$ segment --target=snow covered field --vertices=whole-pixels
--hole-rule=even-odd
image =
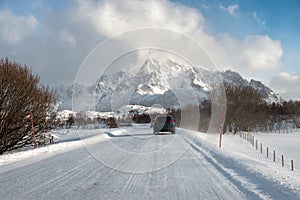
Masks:
[[[294,131],[291,133],[261,133],[253,134],[258,140],[258,142],[263,144],[263,148],[266,155],[266,147],[268,147],[271,151],[275,150],[277,157],[281,158],[281,155],[284,155],[285,163],[288,167],[289,166],[291,165],[290,161],[293,160],[294,162],[295,168],[297,168],[299,172],[300,170],[300,131]]]
[[[268,179],[275,180],[283,186],[286,186],[295,190],[298,195],[298,199],[300,199],[300,158],[299,154],[300,150],[300,133],[282,135],[278,134],[263,133],[257,134],[254,133],[255,138],[257,139],[259,144],[262,143],[263,145],[263,153],[261,154],[258,146],[258,150],[245,140],[241,139],[238,135],[225,135],[223,138],[223,147],[217,150],[224,158],[229,157],[233,158],[234,162],[238,163],[242,165],[247,169],[261,174],[263,178]],[[292,158],[294,161],[294,171],[291,171],[290,161]],[[285,164],[282,168],[281,161],[281,155],[284,154]],[[276,162],[273,162],[273,149],[277,153]],[[266,150],[267,146],[269,149],[269,156],[267,159],[267,154]]]
[[[218,136],[205,134],[179,129],[175,135],[159,135],[153,136],[148,125],[136,125],[124,130],[110,130],[106,129],[86,130],[58,130],[53,132],[56,137],[56,144],[32,150],[7,154],[0,156],[0,177],[1,181],[0,194],[5,199],[105,199],[118,199],[122,198],[133,199],[141,198],[148,199],[294,199],[300,199],[300,166],[299,157],[296,152],[300,151],[300,133],[286,134],[269,134],[265,133],[253,134],[256,138],[271,149],[284,153],[287,159],[295,159],[295,171],[291,171],[288,166],[282,168],[280,163],[272,161],[245,140],[241,139],[238,135],[223,135],[222,149],[218,147]]]

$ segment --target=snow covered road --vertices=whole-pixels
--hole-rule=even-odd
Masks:
[[[288,188],[283,188],[274,181],[265,179],[254,172],[249,172],[241,165],[232,160],[227,160],[219,154],[215,153],[206,145],[204,140],[201,141],[198,137],[194,138],[190,132],[178,129],[175,135],[170,134],[152,135],[152,130],[147,127],[136,127],[121,131],[107,131],[101,133],[96,137],[83,140],[84,145],[52,156],[48,156],[43,159],[30,159],[6,165],[0,166],[0,177],[1,181],[0,190],[1,199],[134,199],[265,199],[299,199],[298,195]],[[240,176],[252,177],[249,183],[244,183]],[[233,172],[238,175],[232,177]],[[265,188],[260,187],[265,184]]]

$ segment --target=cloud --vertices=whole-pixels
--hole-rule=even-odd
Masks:
[[[66,30],[62,30],[60,34],[61,38],[62,41],[74,46],[76,46],[77,42],[77,41],[74,37],[70,32],[71,31]]]
[[[280,41],[274,40],[267,36],[262,36],[252,35],[240,40],[225,34],[220,35],[211,33],[207,31],[207,20],[198,10],[165,0],[114,0],[92,1],[78,1],[70,3],[70,6],[63,10],[47,10],[39,21],[33,15],[25,16],[18,16],[8,11],[0,11],[0,23],[1,30],[0,37],[1,55],[7,56],[34,67],[35,71],[40,74],[42,79],[49,83],[65,81],[73,81],[77,71],[81,63],[91,50],[98,44],[106,38],[113,36],[135,29],[149,27],[168,29],[184,34],[192,38],[205,48],[217,65],[219,69],[227,69],[228,67],[244,74],[252,73],[256,70],[274,70],[279,68],[281,59],[283,53]],[[238,10],[238,5],[234,4],[225,9],[231,14],[236,14]],[[177,46],[184,45],[178,41]],[[135,42],[139,43],[139,37]],[[42,10],[47,8],[39,8]],[[14,27],[10,29],[6,27]]]
[[[100,4],[91,4],[90,2],[80,1],[79,6],[81,12],[88,13],[88,18],[92,23],[95,29],[101,34],[107,36],[111,36],[119,34],[123,32],[138,28],[147,27],[152,27],[168,29],[186,34],[199,42],[209,53],[219,66],[238,66],[249,70],[270,69],[274,69],[280,66],[280,61],[283,54],[280,41],[275,41],[267,36],[247,36],[243,41],[239,41],[227,35],[219,37],[207,33],[205,25],[205,19],[199,11],[177,4],[166,1],[160,1],[156,0],[148,1],[114,0],[112,1],[105,1]],[[238,9],[238,5],[234,4],[226,8],[232,15]]]
[[[17,16],[12,13],[8,10],[4,10],[0,11],[0,31],[1,29],[0,35],[0,39],[7,42],[8,43],[15,43],[20,41],[24,39],[30,35],[33,34],[36,29],[37,23],[37,21],[35,17],[31,15],[27,16]]]
[[[291,74],[286,72],[282,72],[278,74],[271,79],[271,84],[280,90],[282,89],[286,89],[288,87],[292,87],[299,86],[300,84],[300,76],[297,74]]]
[[[206,4],[203,4],[200,6],[206,10],[209,10],[210,8],[210,6]]]
[[[190,32],[199,29],[203,29],[204,23],[204,19],[201,13],[194,9],[177,4],[162,0],[151,0],[147,1],[129,0],[114,0],[110,1],[106,1],[98,4],[91,3],[88,1],[79,1],[78,5],[81,12],[88,13],[88,20],[90,20],[98,32],[106,36],[112,36],[134,29],[148,27],[163,28],[183,32]]]
[[[267,30],[266,23],[266,21],[261,19],[261,18],[258,17],[256,12],[254,12],[251,14],[254,19],[258,24],[259,25],[259,29]]]
[[[275,89],[274,90],[278,91],[283,98],[287,100],[291,99],[289,98],[295,99],[299,99],[300,87],[300,74],[292,74],[285,72],[280,72],[275,76],[271,78],[270,83],[271,87]]]
[[[105,38],[105,37],[98,34],[91,24],[87,21],[79,21],[83,18],[74,13],[75,9],[77,13],[77,8],[75,5],[74,7],[70,7],[66,10],[54,11],[56,10],[47,10],[47,8],[40,8],[44,11],[43,18],[37,20],[33,15],[25,16],[18,16],[12,12],[4,11],[0,11],[3,15],[1,15],[1,19],[5,20],[4,25],[0,22],[0,26],[9,27],[13,27],[11,31],[0,31],[0,55],[20,63],[32,67],[33,71],[41,76],[41,79],[46,83],[52,85],[65,82],[69,83],[73,82],[77,71],[81,63],[85,57],[94,46]]]
[[[242,40],[237,40],[226,34],[224,34],[218,37],[214,37],[204,45],[219,68],[222,69],[230,68],[242,73],[247,74],[257,73],[257,71],[261,71],[274,70],[278,69],[281,65],[281,60],[283,53],[280,41],[273,40],[268,36],[263,36],[251,35],[246,37]]]
[[[239,8],[240,7],[236,4],[234,4],[227,7],[223,7],[225,6],[220,5],[220,8],[226,12],[230,15],[233,16],[237,16],[237,12]]]
[[[280,61],[283,54],[283,52],[280,41],[276,41],[272,40],[269,36],[249,36],[245,38],[245,40],[240,44],[242,44],[241,49],[241,57],[244,59],[240,61],[246,64],[243,66],[249,66],[249,68],[254,70],[265,69],[275,69],[279,67],[280,65]]]

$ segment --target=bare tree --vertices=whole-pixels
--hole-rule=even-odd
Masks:
[[[296,128],[300,128],[300,101],[294,101],[290,100],[289,102],[285,101],[280,105],[272,105],[273,110],[274,110],[274,106],[277,112],[274,112],[274,114],[277,114],[278,121],[289,120],[293,121],[294,124]]]
[[[55,96],[54,92],[40,82],[39,76],[32,73],[32,72],[27,66],[23,66],[17,63],[9,61],[7,58],[0,60],[0,154],[2,154],[6,151],[17,149],[31,143],[33,138],[31,130],[30,114],[32,111],[34,122],[35,136],[38,137],[42,133],[50,129],[51,125],[49,115],[53,107],[55,100]]]
[[[239,130],[247,131],[249,127],[250,128],[254,128],[258,127],[261,129],[266,129],[269,118],[268,106],[257,91],[250,87],[232,87],[228,85],[226,87],[227,106],[227,110],[224,128],[224,132],[227,127],[235,133]]]
[[[292,121],[293,119],[294,125],[297,127],[295,128],[300,128],[300,101],[294,101],[290,107],[289,114],[290,114]]]

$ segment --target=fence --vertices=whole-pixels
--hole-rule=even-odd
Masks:
[[[273,162],[281,164],[282,167],[286,167],[293,171],[294,171],[294,161],[292,160],[288,161],[287,163],[285,159],[284,160],[284,155],[277,155],[275,150],[272,151],[268,148],[270,147],[265,146],[254,137],[251,133],[247,132],[239,132],[240,138],[249,142],[255,149],[260,151],[260,154],[265,155],[266,155],[266,157],[273,160]]]

